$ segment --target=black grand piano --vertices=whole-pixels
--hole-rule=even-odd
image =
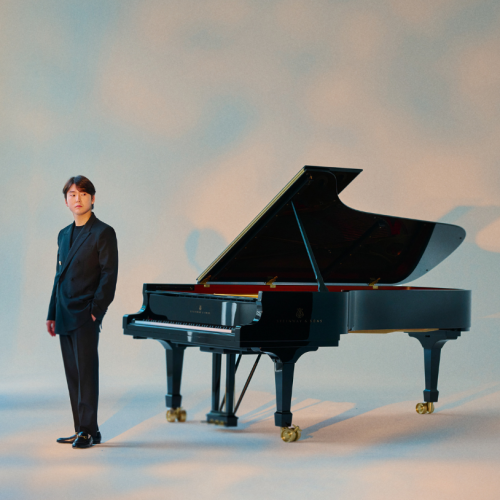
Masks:
[[[424,349],[425,383],[423,402],[417,404],[416,409],[419,414],[432,413],[438,398],[437,384],[441,349],[448,340],[456,339],[470,327],[471,292],[467,290],[414,287],[403,285],[424,275],[451,254],[465,239],[465,231],[459,226],[362,212],[349,208],[340,201],[339,195],[362,170],[305,166],[198,278],[196,284],[143,284],[143,306],[138,313],[123,316],[124,333],[138,339],[157,339],[166,349],[168,395],[166,399],[168,421],[185,421],[187,412],[181,407],[180,391],[184,351],[188,347],[195,347],[212,354],[212,407],[207,416],[207,422],[227,426],[237,426],[236,412],[262,354],[270,356],[274,362],[276,395],[275,425],[281,428],[281,437],[286,443],[300,439],[300,427],[292,425],[291,401],[295,364],[303,354],[325,347],[337,347],[342,335],[354,333],[385,333],[401,331],[418,340]],[[242,355],[254,355],[257,359],[235,405],[235,374]],[[226,355],[225,394],[221,402],[221,356]]]

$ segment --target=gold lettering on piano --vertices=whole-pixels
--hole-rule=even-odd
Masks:
[[[202,305],[199,305],[199,306],[198,310],[191,310],[190,313],[197,314],[204,314],[209,315],[211,314],[210,311],[203,311],[202,309]]]
[[[276,319],[275,322],[278,323],[284,323],[288,324],[292,323],[297,324],[318,324],[323,323],[323,319],[307,318],[304,319],[305,315],[306,315],[303,308],[297,308],[295,315],[297,319]]]

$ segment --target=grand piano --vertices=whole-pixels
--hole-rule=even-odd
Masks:
[[[280,428],[282,441],[293,442],[301,437],[301,427],[292,424],[291,403],[295,365],[301,356],[322,347],[338,347],[341,336],[351,334],[384,334],[392,332],[405,332],[420,342],[424,352],[425,386],[423,401],[415,406],[419,414],[431,414],[438,399],[438,377],[441,349],[447,341],[455,339],[470,328],[471,292],[467,290],[415,287],[405,285],[424,275],[451,254],[465,239],[465,231],[458,226],[357,211],[343,204],[338,196],[362,170],[311,166],[305,166],[294,177],[197,279],[197,284],[143,284],[143,305],[138,313],[123,316],[124,333],[136,339],[156,339],[166,349],[167,379],[167,421],[186,421],[180,392],[184,352],[187,347],[196,347],[212,355],[212,387],[211,410],[207,415],[207,422],[227,426],[237,426],[237,410],[262,355],[267,355],[274,361],[276,398],[275,425]],[[235,375],[243,355],[257,356],[238,401],[235,401]],[[225,355],[225,391],[221,402],[221,367]]]

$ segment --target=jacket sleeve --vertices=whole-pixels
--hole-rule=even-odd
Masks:
[[[99,258],[99,263],[101,271],[100,279],[98,287],[94,295],[91,312],[97,319],[102,320],[109,306],[114,298],[116,286],[118,270],[118,252],[116,235],[114,229],[109,226],[98,236],[97,247]]]
[[[56,297],[57,285],[59,266],[59,251],[60,239],[61,231],[58,236],[58,249],[57,256],[56,271],[56,275],[54,281],[48,312],[47,321],[55,321],[56,313],[56,303],[57,299]]]

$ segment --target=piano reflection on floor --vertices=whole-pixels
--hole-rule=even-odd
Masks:
[[[167,421],[183,421],[188,417],[181,405],[182,396],[180,392],[184,352],[187,347],[195,347],[212,354],[212,400],[207,422],[227,426],[237,426],[237,411],[263,353],[270,356],[275,366],[276,407],[275,424],[280,428],[282,441],[291,442],[300,438],[300,427],[292,424],[291,404],[295,364],[303,354],[325,347],[337,347],[342,335],[359,333],[378,334],[401,331],[418,340],[424,349],[425,385],[423,400],[415,406],[419,414],[431,414],[438,399],[438,377],[441,349],[448,340],[456,339],[470,328],[471,292],[466,290],[412,287],[406,284],[424,275],[451,254],[465,239],[465,231],[459,226],[362,212],[349,208],[340,201],[339,195],[361,170],[305,166],[198,278],[196,284],[143,284],[143,306],[138,313],[123,316],[124,333],[138,339],[157,339],[166,349],[167,375]],[[237,402],[235,400],[235,375],[243,355],[257,356]],[[221,367],[223,354],[226,358],[225,394],[221,402]]]

